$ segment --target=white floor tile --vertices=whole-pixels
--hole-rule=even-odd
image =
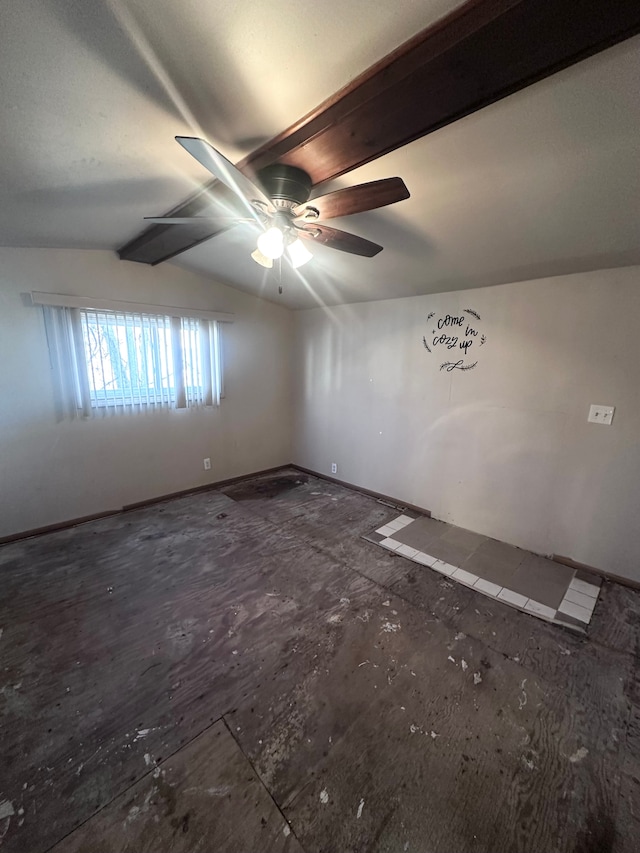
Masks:
[[[600,587],[594,584],[589,583],[576,578],[575,578],[569,583],[569,588],[589,596],[593,598],[597,598],[600,591]]]
[[[452,575],[455,579],[464,584],[469,586],[473,586],[479,578],[474,574],[464,570],[459,567]]]
[[[436,560],[432,567],[437,571],[445,575],[450,576],[456,571],[456,568],[450,565],[445,562],[440,560]]]
[[[503,588],[499,585],[482,578],[479,578],[474,585],[474,589],[477,589],[488,595],[495,597],[497,597]]]
[[[574,589],[568,588],[564,601],[566,600],[583,607],[591,612],[594,609],[597,599],[582,593]]]
[[[571,616],[586,626],[589,622],[600,591],[600,586],[573,578],[558,610],[531,599],[526,596],[492,582],[460,567],[454,566],[401,542],[394,538],[395,533],[416,520],[403,514],[377,529],[376,533],[385,537],[379,544],[389,550],[404,556],[421,565],[431,567],[443,575],[451,577],[462,584],[476,589],[480,592],[548,620],[561,619],[562,615]]]
[[[416,562],[420,563],[427,566],[432,567],[436,561],[436,558],[422,552],[417,552],[412,559]]]
[[[589,623],[591,616],[591,611],[579,605],[565,599],[558,608],[559,612],[567,614],[587,624]]]
[[[412,559],[418,552],[419,554],[418,550],[410,546],[405,544],[401,544],[399,548],[396,549],[396,552]]]
[[[413,522],[415,519],[405,515],[401,515],[395,519],[391,524],[396,525],[396,529],[399,529]]]
[[[552,619],[556,616],[556,610],[533,600],[534,599],[530,599],[524,607],[525,610],[529,611],[545,618]]]
[[[518,607],[524,608],[529,600],[528,597],[505,588],[497,595],[498,599],[503,600]]]

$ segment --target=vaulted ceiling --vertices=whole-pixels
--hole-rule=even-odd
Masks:
[[[211,178],[174,140],[175,134],[204,136],[234,163],[283,130],[400,44],[459,5],[453,0],[303,3],[298,0],[102,0],[22,0],[3,10],[0,61],[0,245],[116,249],[142,230],[144,216],[162,215]],[[266,271],[250,259],[256,234],[241,225],[168,261],[204,272],[220,281],[295,308],[464,288],[640,262],[640,98],[640,40],[636,36],[377,159],[324,186],[322,191],[399,174],[412,196],[392,207],[331,222],[386,247],[381,254],[370,260],[314,246],[314,260],[300,270]]]

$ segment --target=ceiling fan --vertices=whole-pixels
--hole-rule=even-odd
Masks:
[[[212,215],[145,217],[150,222],[176,225],[200,223],[212,223],[224,229],[243,222],[256,223],[262,230],[251,258],[264,267],[271,268],[275,260],[285,255],[295,269],[313,257],[302,241],[319,243],[345,252],[366,257],[374,257],[383,247],[356,235],[324,225],[319,221],[366,211],[407,199],[410,195],[403,181],[397,177],[356,185],[310,199],[312,183],[308,174],[300,168],[280,163],[268,166],[257,173],[258,186],[206,141],[200,138],[176,136],[176,140],[217,179],[233,193],[233,202],[239,201],[241,206],[231,215]]]

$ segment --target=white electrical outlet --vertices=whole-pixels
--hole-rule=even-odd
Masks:
[[[588,422],[609,425],[612,423],[615,407],[595,404],[590,406],[588,418]]]
[[[204,458],[203,463],[205,471],[206,470],[210,470],[211,468],[211,459],[209,458]]]
[[[338,469],[337,468],[337,463],[331,463],[331,472],[332,474],[336,474]]]

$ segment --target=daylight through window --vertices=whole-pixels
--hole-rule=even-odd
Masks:
[[[222,389],[219,322],[199,318],[62,307],[45,307],[45,320],[54,370],[57,376],[59,402],[69,415],[75,409],[86,416],[94,411],[133,411],[150,407],[180,408],[219,405]]]

